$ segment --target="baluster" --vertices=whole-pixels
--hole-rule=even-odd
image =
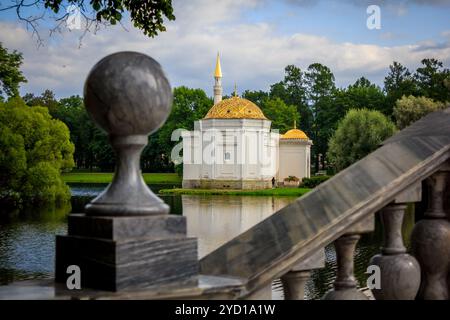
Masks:
[[[360,238],[360,234],[345,234],[333,242],[336,250],[337,262],[337,276],[334,285],[334,289],[325,294],[323,298],[325,300],[366,300],[369,298],[357,289],[357,283],[354,274],[354,254],[357,242]]]
[[[311,274],[311,270],[305,270],[303,271],[290,271],[281,277],[281,281],[282,281],[285,300],[304,300],[305,294],[305,285]]]
[[[379,289],[375,288],[371,289],[373,294],[377,300],[412,300],[416,297],[420,284],[420,268],[418,263],[415,258],[406,253],[406,249],[404,246],[402,236],[402,226],[405,210],[408,207],[404,204],[391,204],[380,211],[384,234],[384,242],[380,254],[373,257],[370,262],[371,265],[377,265],[380,269],[380,275],[381,281]]]
[[[447,215],[444,209],[444,199],[448,175],[448,171],[439,171],[427,179],[429,189],[428,208],[425,214],[425,218],[417,223],[414,228],[411,236],[412,252],[420,264],[422,279],[418,295],[418,299],[435,300],[442,300],[449,299],[449,286],[448,279],[450,259],[450,223]]]
[[[318,251],[305,260],[301,262],[296,264],[291,270],[281,277],[281,282],[282,282],[285,300],[304,300],[305,294],[305,285],[309,278],[313,269],[319,269],[325,267],[325,254],[324,247]]]

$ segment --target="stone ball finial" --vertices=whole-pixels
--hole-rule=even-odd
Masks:
[[[153,215],[165,214],[169,213],[169,207],[148,188],[142,176],[140,168],[140,155],[148,140],[147,136],[162,126],[170,113],[172,101],[172,93],[170,85],[158,62],[146,55],[134,52],[119,52],[108,56],[99,61],[91,70],[85,83],[84,92],[84,101],[89,114],[97,124],[108,133],[110,143],[116,155],[116,167],[112,183],[85,207],[85,214],[93,216],[118,216]]]
[[[172,91],[168,80],[158,62],[145,54],[134,52],[119,52],[107,56],[99,61],[90,71],[84,86],[84,96],[86,109],[97,124],[110,135],[122,136],[135,135],[147,135],[157,130],[165,121],[170,113],[172,102]]]

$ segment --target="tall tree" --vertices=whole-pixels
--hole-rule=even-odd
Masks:
[[[285,67],[285,75],[284,80],[271,86],[270,91],[270,98],[280,98],[288,105],[295,105],[300,116],[300,121],[299,126],[308,134],[310,133],[312,125],[312,114],[307,103],[307,96],[305,79],[304,74],[301,69],[293,65],[289,65]]]
[[[22,54],[14,50],[13,52],[9,52],[7,48],[3,47],[2,43],[0,41],[0,100],[2,100],[6,97],[11,97],[19,95],[19,89],[20,83],[27,82],[20,69],[23,61]]]
[[[450,77],[450,69],[444,68],[442,62],[432,58],[433,59],[423,59],[421,62],[422,66],[417,69],[414,75],[414,78],[419,91],[419,95],[428,97],[434,100],[443,102],[450,101],[450,91],[446,86],[446,82]]]
[[[376,85],[372,83],[365,77],[361,77],[353,84],[347,87],[346,94],[349,99],[350,103],[348,109],[354,108],[359,109],[366,108],[372,110],[377,110],[383,113],[388,116],[392,114],[387,102],[386,97],[381,88]]]
[[[70,131],[71,141],[75,144],[74,160],[77,168],[84,168],[92,170],[95,167],[100,167],[99,158],[104,159],[108,157],[99,155],[100,152],[110,152],[110,157],[113,155],[105,134],[100,131],[95,125],[86,111],[83,100],[80,96],[72,96],[67,98],[63,98],[58,101],[57,109],[54,114],[54,117],[64,122],[68,127]],[[110,171],[114,164],[113,159],[109,162],[102,161],[103,170]]]
[[[310,132],[310,136],[314,142],[314,146],[312,154],[314,159],[315,167],[316,172],[319,168],[319,160],[322,159],[322,168],[325,164],[325,157],[328,146],[328,141],[330,132],[326,129],[327,121],[326,116],[329,115],[329,111],[332,107],[331,102],[332,93],[336,90],[335,83],[335,79],[333,74],[329,68],[319,63],[313,63],[308,68],[305,74],[305,80],[306,94],[309,105],[309,108],[312,115]]]
[[[417,90],[416,83],[410,71],[400,63],[395,60],[392,65],[389,66],[389,71],[387,75],[384,80],[384,90],[386,93],[387,99],[386,110],[385,114],[389,115],[392,114],[393,108],[396,102],[400,98],[405,95],[417,95]]]
[[[29,93],[25,94],[22,98],[28,106],[36,106],[47,107],[47,108],[52,116],[55,116],[57,112],[58,108],[58,102],[53,91],[46,89],[45,91],[40,94],[42,95],[37,96],[31,93]]]
[[[289,130],[293,128],[294,124],[299,122],[299,118],[297,110],[295,106],[291,105],[287,105],[282,99],[278,98],[271,99],[266,99],[262,102],[260,106],[265,116],[272,121],[272,129],[278,129],[280,133],[284,133]]]
[[[261,90],[257,91],[254,91],[246,90],[242,93],[242,97],[253,102],[254,103],[259,106],[261,106],[265,100],[269,98],[269,93],[266,92]]]

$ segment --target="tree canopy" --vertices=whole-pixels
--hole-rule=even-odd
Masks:
[[[6,102],[0,102],[0,199],[3,205],[7,203],[16,205],[25,201],[29,203],[42,202],[61,202],[69,199],[70,195],[68,188],[61,179],[60,174],[61,170],[68,170],[74,166],[73,157],[74,147],[69,138],[69,130],[64,123],[51,117],[47,108],[38,106],[28,107],[21,98],[15,97]]]
[[[164,19],[171,20],[176,20],[173,11],[172,0],[147,0],[143,1],[121,0],[113,0],[109,1],[95,0],[88,1],[82,0],[40,0],[18,1],[11,0],[9,4],[4,4],[0,7],[0,11],[14,10],[19,20],[25,22],[38,38],[41,41],[37,27],[40,20],[54,20],[54,25],[49,29],[52,31],[58,31],[69,15],[67,8],[72,5],[79,9],[81,15],[84,21],[83,26],[86,31],[90,30],[93,26],[96,30],[100,24],[107,25],[109,24],[114,25],[122,21],[125,13],[129,14],[131,21],[135,27],[143,31],[144,34],[150,37],[155,37],[158,33],[166,30],[164,23]]]
[[[261,109],[267,118],[272,120],[272,129],[279,129],[280,133],[284,133],[290,129],[294,128],[294,123],[299,123],[299,116],[296,109],[295,105],[287,105],[282,99],[278,98],[272,98],[263,100],[260,105]]]
[[[17,96],[19,93],[19,89],[20,83],[27,82],[20,69],[23,61],[22,54],[15,50],[10,52],[4,47],[0,41],[0,101],[7,97]]]
[[[395,124],[380,112],[375,110],[361,109],[351,109],[340,122],[329,143],[328,158],[335,169],[339,171],[359,160],[374,150],[386,139],[394,134],[396,130]]]
[[[430,98],[425,97],[403,96],[401,99],[397,100],[393,113],[398,128],[402,129],[408,126],[412,123],[418,120],[427,114],[444,108],[445,104],[441,102],[437,102]]]

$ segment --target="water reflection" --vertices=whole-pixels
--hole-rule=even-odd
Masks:
[[[66,224],[67,214],[70,210],[70,203],[57,207],[29,208],[8,217],[3,216],[0,222],[0,284],[6,284],[15,281],[20,280],[51,277],[53,272],[54,256],[54,239],[56,234],[62,234],[66,233]]]
[[[247,196],[243,197],[235,196],[204,196],[182,195],[182,209],[183,215],[187,217],[187,224],[188,236],[197,237],[199,241],[199,259],[266,218],[272,214],[295,200],[295,198],[284,197],[280,198],[266,197],[255,197]]]

